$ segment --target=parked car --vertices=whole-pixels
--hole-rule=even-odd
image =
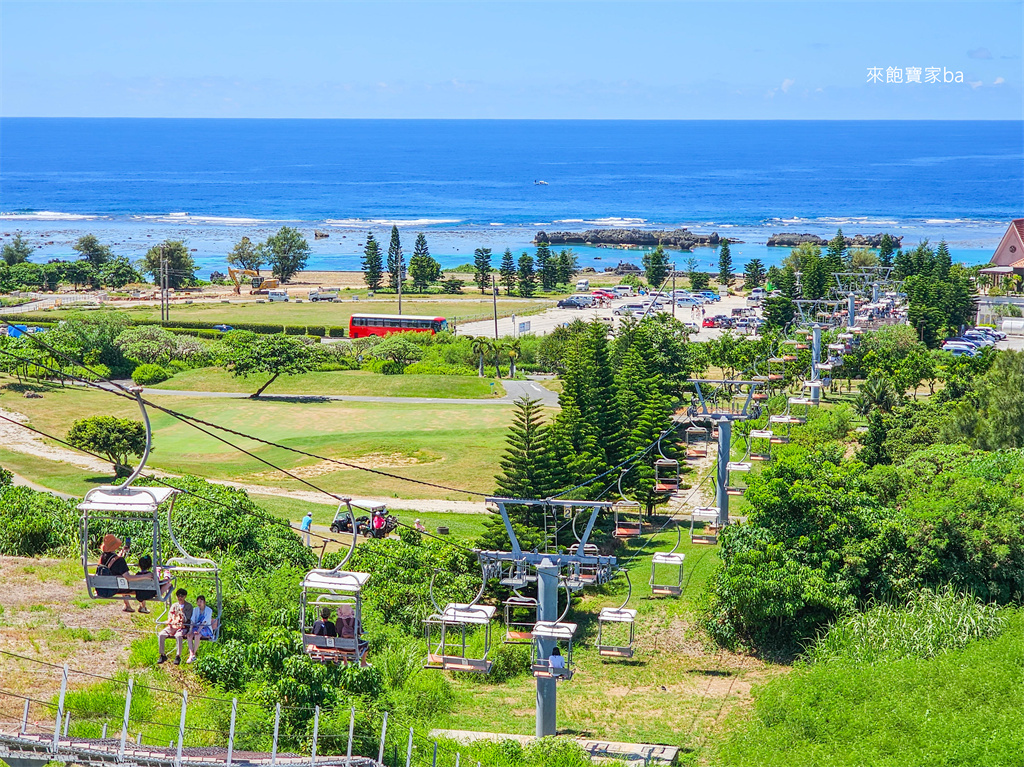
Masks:
[[[274,302],[280,302],[278,301],[288,302],[290,298],[286,290],[269,290],[267,294],[268,300]]]
[[[570,309],[581,309],[586,308],[586,305],[582,302],[573,297],[562,299],[557,302],[557,308]]]
[[[701,326],[694,322],[683,322],[686,329],[692,333],[699,333],[701,329]]]
[[[234,329],[232,326],[224,324],[213,325],[213,329],[224,333],[232,331]]]
[[[642,304],[625,304],[613,310],[613,314],[619,316],[643,315],[646,311],[646,306]]]

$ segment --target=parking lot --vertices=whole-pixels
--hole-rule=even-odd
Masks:
[[[625,318],[614,313],[617,308],[642,302],[648,297],[635,297],[616,299],[606,306],[579,309],[571,308],[551,308],[541,313],[523,317],[498,319],[498,337],[518,335],[520,323],[529,323],[523,332],[544,335],[556,328],[578,319],[585,321],[598,319],[611,323],[615,328]],[[731,316],[732,309],[749,306],[743,296],[727,296],[716,302],[707,304],[702,307],[708,316],[721,315]],[[458,335],[468,335],[494,337],[495,329],[493,319],[458,325]],[[700,308],[695,310],[676,306],[675,315],[679,321],[692,322],[700,327],[702,319]],[[726,330],[717,328],[700,328],[692,337],[698,340],[705,340],[722,335]],[[667,306],[660,311],[671,314],[672,306]],[[664,297],[663,302],[668,303],[668,299]]]

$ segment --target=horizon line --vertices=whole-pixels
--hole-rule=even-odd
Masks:
[[[817,122],[991,122],[1022,123],[1024,118],[933,118],[927,117],[905,118],[705,118],[698,117],[674,118],[594,117],[351,117],[213,116],[133,116],[115,115],[93,116],[69,115],[54,116],[26,115],[0,115],[1,120],[224,120],[369,121],[419,121],[454,122],[458,121],[491,122],[710,122],[776,122],[780,123]]]

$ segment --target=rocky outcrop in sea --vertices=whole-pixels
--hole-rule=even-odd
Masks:
[[[716,232],[709,235],[695,234],[684,228],[669,231],[665,230],[621,229],[594,229],[581,232],[538,232],[534,240],[535,245],[546,241],[549,245],[582,244],[597,246],[603,245],[623,247],[630,246],[652,247],[660,244],[664,247],[688,251],[697,246],[715,246],[724,240],[733,243],[741,242],[735,239],[721,238]]]
[[[796,247],[806,242],[819,246],[826,246],[830,238],[824,238],[810,233],[778,233],[771,236],[767,242],[767,246],[788,247]],[[875,235],[855,235],[851,237],[844,237],[847,247],[860,248],[879,248],[884,235],[880,233]],[[903,237],[890,235],[894,246],[898,248]]]

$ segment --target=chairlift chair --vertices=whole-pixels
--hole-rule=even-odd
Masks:
[[[424,632],[427,649],[427,661],[423,667],[427,669],[489,673],[493,663],[488,657],[491,643],[491,623],[497,609],[493,606],[479,604],[487,584],[487,573],[485,567],[482,577],[481,589],[470,603],[450,603],[442,610],[434,599],[433,590],[436,572],[432,575],[429,593],[436,612],[424,620]],[[467,642],[468,631],[482,626],[484,630],[484,650],[479,658],[468,653]],[[450,639],[449,634],[455,634],[455,640]]]
[[[783,381],[785,378],[785,367],[786,359],[781,356],[774,356],[767,359],[768,367],[768,378],[769,382]]]
[[[564,582],[571,591],[577,591],[587,586],[599,585],[607,582],[610,576],[610,564],[593,563],[587,563],[576,561],[569,566],[569,571]],[[597,545],[590,543],[584,544],[581,553],[579,541],[571,546],[567,551],[570,556],[580,555],[590,557],[599,557],[599,550]]]
[[[708,532],[710,527],[717,527],[719,520],[719,511],[717,507],[700,507],[692,510],[691,515],[690,538],[692,544],[709,545],[717,544],[717,532],[714,533]],[[704,528],[705,532],[698,534],[695,530],[695,524],[698,522],[704,523]]]
[[[532,642],[532,632],[536,621],[538,605],[535,598],[522,595],[516,591],[503,602],[504,620],[506,628],[504,642],[510,644],[525,644]]]
[[[625,497],[622,487],[622,481],[629,468],[621,470],[618,482],[618,490],[621,498],[612,504],[614,528],[614,536],[620,539],[638,537],[643,534],[643,519],[641,506],[638,502]]]
[[[221,633],[223,612],[223,589],[220,568],[217,562],[211,559],[193,556],[189,554],[175,536],[172,514],[172,508],[168,508],[167,524],[168,535],[180,555],[167,560],[164,572],[171,579],[167,591],[169,596],[177,590],[180,579],[197,580],[208,585],[212,590],[214,597],[212,605],[208,597],[206,603],[212,607],[213,620],[211,626],[211,636],[200,635],[200,641],[218,642]],[[166,625],[170,612],[170,603],[169,598],[163,613],[157,620],[157,626]]]
[[[598,628],[597,649],[601,656],[619,659],[630,659],[634,656],[635,626],[636,610],[625,607],[631,595],[631,584],[627,570],[622,570],[626,578],[628,589],[626,598],[622,604],[617,608],[606,607],[601,609],[598,618]],[[628,626],[628,633],[625,642],[612,643],[604,641],[613,626]]]
[[[677,540],[675,546],[668,552],[656,552],[652,558],[651,575],[649,583],[653,596],[664,596],[677,597],[681,595],[682,591],[683,567],[685,555],[677,552],[681,541],[682,528],[677,524]],[[675,577],[670,579],[659,577],[659,565],[661,570],[668,568],[675,573]]]
[[[123,599],[127,597],[137,597],[139,593],[152,594],[153,601],[166,599],[166,583],[161,581],[161,570],[163,566],[159,512],[160,506],[169,501],[168,514],[172,508],[178,489],[167,487],[136,488],[131,485],[142,473],[151,450],[152,429],[142,397],[141,386],[130,390],[139,405],[145,429],[145,447],[139,464],[122,485],[97,487],[89,490],[77,508],[82,514],[80,521],[81,562],[83,568],[88,596],[92,599]],[[106,566],[90,560],[90,528],[98,522],[103,530],[110,531],[110,522],[116,530],[136,528],[144,530],[151,536],[152,575],[111,574]],[[115,539],[118,545],[130,543],[126,535],[125,540]]]
[[[704,428],[696,426],[690,426],[685,430],[686,454],[686,459],[697,459],[706,457],[708,454],[708,447],[707,442],[708,434],[708,430]]]
[[[343,499],[340,506],[347,505],[353,532],[349,549],[342,561],[333,569],[313,569],[304,577],[300,599],[300,627],[304,652],[312,659],[324,663],[363,663],[369,646],[368,642],[360,637],[362,629],[362,591],[371,574],[346,570],[345,566],[353,554],[357,543],[358,533],[350,499]],[[313,625],[324,608],[338,613],[337,636],[313,634]],[[352,611],[350,629],[346,620],[342,626],[341,612],[347,605]],[[347,629],[348,636],[342,635],[342,631]]]
[[[771,461],[771,440],[775,433],[770,429],[753,429],[749,434],[751,445],[750,460],[755,461]],[[764,450],[755,449],[755,440],[764,443]]]
[[[661,443],[664,433],[659,436],[656,446],[659,456],[654,462],[655,478],[655,484],[654,489],[656,493],[673,494],[679,490],[679,462],[666,456],[662,450]]]
[[[573,661],[573,638],[577,629],[577,624],[564,621],[571,604],[571,590],[566,585],[566,605],[561,615],[554,621],[538,621],[532,631],[531,668],[534,677],[540,679],[552,679],[571,680],[574,674]],[[556,649],[558,647],[563,666],[552,666],[550,660],[554,653],[544,657],[543,644],[553,642]]]
[[[529,581],[528,570],[525,559],[512,561],[509,566],[508,570],[503,572],[499,582],[503,586],[516,590],[520,589],[526,586]]]

